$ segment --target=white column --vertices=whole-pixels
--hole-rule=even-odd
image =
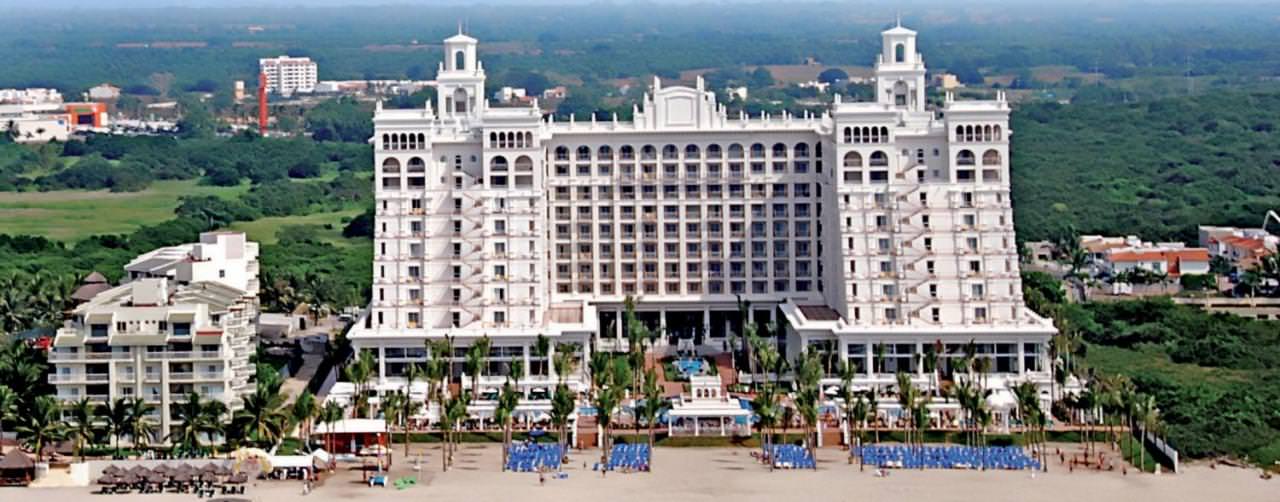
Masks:
[[[385,347],[380,345],[378,346],[378,380],[380,385],[385,384],[386,380],[385,351]]]
[[[700,436],[700,417],[692,417],[694,421],[694,435],[695,437]]]
[[[556,349],[556,344],[550,342],[547,357],[548,370],[547,373],[548,377],[554,380],[558,380],[557,370],[552,363],[553,362]],[[583,345],[590,345],[590,343],[586,343]]]
[[[823,436],[822,434],[823,430],[823,421],[819,420],[816,425],[817,432],[815,441],[816,443],[816,447],[820,448],[824,445],[822,440]]]
[[[524,372],[527,378],[531,373],[531,364],[530,355],[533,347],[527,343],[522,346],[523,364]],[[529,388],[520,386],[520,382],[516,382],[516,390],[520,392],[523,397],[527,398],[528,396],[527,392]]]
[[[1016,364],[1020,375],[1025,375],[1026,371],[1025,362],[1025,346],[1020,340],[1017,344],[1017,360]]]
[[[721,417],[719,418],[720,426],[720,436],[723,436],[722,437],[726,435],[726,430],[725,417]]]

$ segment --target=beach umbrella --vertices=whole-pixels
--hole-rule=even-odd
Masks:
[[[142,477],[146,475],[151,473],[152,471],[146,467],[142,465],[136,465],[128,471],[130,474],[134,474]]]
[[[202,466],[199,471],[203,473],[215,473],[218,469],[218,465],[211,463],[209,463]]]
[[[172,479],[177,482],[183,483],[190,482],[193,477],[191,473],[183,471],[179,471],[172,475]]]
[[[116,478],[116,484],[120,485],[124,485],[133,484],[138,482],[138,478],[132,474],[128,474],[125,476]]]
[[[218,465],[213,473],[219,476],[227,476],[231,475],[231,470],[224,465]]]
[[[152,472],[164,475],[167,475],[172,469],[171,465],[165,464],[161,464],[152,469]]]
[[[217,482],[217,477],[212,473],[205,472],[198,477],[201,482],[212,483]]]
[[[103,469],[101,473],[111,475],[116,475],[122,472],[122,469],[116,465],[112,464]]]
[[[193,473],[197,471],[193,466],[185,462],[178,465],[176,469],[177,472]]]
[[[97,484],[102,485],[112,485],[116,484],[116,477],[109,475],[104,475],[96,480]]]
[[[228,479],[228,483],[235,484],[242,484],[248,482],[248,475],[244,473],[236,473]]]
[[[155,472],[153,472],[147,476],[146,475],[146,480],[150,483],[160,484],[164,483],[167,479],[165,475]]]

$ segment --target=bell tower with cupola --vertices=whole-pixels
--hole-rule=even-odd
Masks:
[[[485,73],[476,53],[478,43],[476,39],[464,34],[460,29],[458,34],[444,40],[444,59],[439,66],[437,77],[437,107],[442,118],[460,118],[477,116],[484,103],[484,89]]]
[[[882,53],[877,57],[876,75],[877,102],[907,111],[923,111],[925,103],[926,71],[922,56],[917,52],[916,43],[917,33],[904,27],[900,24],[882,33]]]

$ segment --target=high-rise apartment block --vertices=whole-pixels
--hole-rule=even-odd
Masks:
[[[282,56],[275,58],[268,58],[260,59],[260,72],[266,75],[268,92],[286,96],[296,93],[310,93],[314,91],[318,81],[317,64],[307,57],[297,57]]]

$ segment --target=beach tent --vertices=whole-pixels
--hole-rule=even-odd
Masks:
[[[16,448],[9,451],[0,461],[0,486],[25,486],[35,479],[35,462],[25,454]]]

